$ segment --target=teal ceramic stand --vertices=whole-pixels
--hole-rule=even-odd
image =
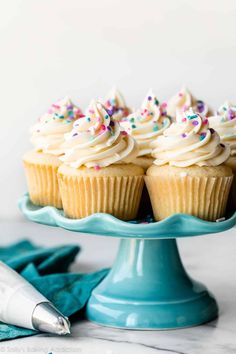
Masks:
[[[218,308],[215,300],[205,286],[191,279],[186,272],[181,261],[176,242],[176,238],[183,237],[198,236],[204,234],[216,233],[227,230],[236,224],[236,213],[225,221],[219,222],[208,222],[192,216],[183,214],[176,214],[160,222],[140,223],[136,221],[132,222],[123,222],[108,214],[96,214],[80,220],[72,220],[65,217],[62,211],[52,207],[37,207],[31,203],[29,198],[27,194],[19,200],[19,206],[25,216],[32,221],[48,225],[61,227],[68,230],[97,235],[104,235],[121,238],[120,246],[117,257],[113,266],[106,278],[93,291],[87,305],[86,311],[88,319],[97,323],[108,326],[133,329],[163,329],[187,327],[197,325],[214,319],[218,313]]]
[[[214,298],[203,285],[191,279],[186,272],[182,264],[175,239],[163,240],[132,240],[122,239],[116,260],[109,274],[93,292],[87,306],[87,316],[90,320],[104,325],[116,327],[138,329],[162,329],[183,327],[197,325],[215,319],[218,313],[218,308]]]

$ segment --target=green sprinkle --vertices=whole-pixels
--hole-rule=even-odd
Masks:
[[[130,118],[130,122],[132,123],[136,120],[134,118]]]
[[[159,105],[159,102],[156,98],[154,103],[156,104],[154,105]]]
[[[206,137],[204,135],[200,135],[199,140],[201,141]]]
[[[222,108],[224,109],[222,110],[227,111],[227,108],[225,107]]]
[[[187,118],[191,120],[198,117],[198,115],[188,115]]]
[[[74,112],[72,111],[68,111],[68,115],[71,116],[75,115],[74,114]]]
[[[131,126],[134,130],[136,127],[136,125],[132,124]]]
[[[157,125],[153,127],[153,131],[158,131],[159,129]]]
[[[61,119],[64,119],[64,116],[62,115],[58,117]]]
[[[105,119],[108,119],[109,117],[109,115],[105,115]]]
[[[87,121],[90,122],[91,120],[91,118],[89,117],[87,117]]]

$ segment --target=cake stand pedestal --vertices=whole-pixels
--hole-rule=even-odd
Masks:
[[[96,214],[80,220],[72,220],[65,217],[62,211],[52,207],[36,207],[30,201],[27,194],[19,200],[19,206],[25,216],[32,221],[53,226],[59,226],[68,230],[99,235],[104,235],[121,238],[119,250],[113,266],[107,276],[93,291],[86,308],[86,312],[88,319],[99,324],[114,327],[133,329],[165,329],[187,327],[201,324],[217,317],[218,313],[218,307],[213,295],[209,292],[205,286],[191,278],[184,269],[178,250],[176,238],[221,232],[230,228],[236,224],[236,212],[231,218],[221,222],[208,222],[189,215],[181,214],[176,214],[162,221],[149,223],[123,222],[108,214]]]

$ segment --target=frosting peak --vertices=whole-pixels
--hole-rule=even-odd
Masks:
[[[151,156],[152,148],[151,143],[157,136],[161,135],[164,131],[170,124],[170,118],[166,114],[166,104],[164,103],[160,105],[158,100],[156,96],[150,89],[142,104],[141,109],[135,112],[130,114],[125,121],[121,123],[127,132],[129,134],[135,138],[138,144],[139,148],[139,152],[138,156]]]
[[[157,165],[169,164],[173,166],[182,167],[186,167],[194,165],[203,166],[216,166],[225,162],[228,158],[230,154],[230,146],[221,144],[219,135],[213,129],[209,127],[208,119],[204,118],[198,113],[194,112],[192,108],[188,110],[182,113],[182,120],[172,123],[170,127],[164,131],[163,135],[157,138],[153,143],[154,150],[152,154],[155,159],[154,163]]]
[[[207,116],[208,112],[209,114],[209,109],[207,105],[202,101],[195,98],[186,87],[182,87],[181,90],[168,101],[168,107],[167,112],[171,117],[175,117],[178,114],[180,114],[187,110],[191,107],[198,113],[202,114],[203,116]]]
[[[220,136],[222,141],[227,143],[230,145],[231,151],[231,155],[234,156],[236,155],[236,106],[231,104],[229,101],[226,101],[218,110],[215,116],[209,117],[209,122],[210,126],[216,130]]]
[[[60,155],[64,153],[61,146],[64,141],[64,134],[70,131],[72,127],[73,122],[81,116],[82,114],[81,110],[73,104],[69,97],[67,96],[53,104],[46,113],[39,118],[37,123],[31,128],[31,141],[34,146],[36,151],[41,151],[45,153],[49,153],[55,155]]]
[[[114,87],[109,94],[108,93],[107,99],[104,105],[109,115],[112,115],[113,119],[113,120],[120,121],[124,118],[128,116],[128,115],[131,111],[127,106],[123,96],[122,95],[118,90]]]
[[[93,167],[98,168],[105,167],[115,163],[127,163],[132,162],[137,155],[138,149],[134,139],[125,132],[122,131],[118,122],[114,121],[100,102],[93,101],[88,110],[87,109],[88,114],[84,117],[80,118],[74,123],[72,131],[65,136],[65,143],[62,145],[65,150],[65,154],[61,159],[65,163],[75,168],[78,168],[83,165],[89,168]]]

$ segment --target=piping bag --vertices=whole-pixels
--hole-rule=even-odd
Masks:
[[[44,332],[47,332],[52,334],[65,335],[70,333],[70,321],[54,307],[52,303],[48,300],[27,281],[20,275],[4,263],[0,261],[0,321],[8,324]]]

